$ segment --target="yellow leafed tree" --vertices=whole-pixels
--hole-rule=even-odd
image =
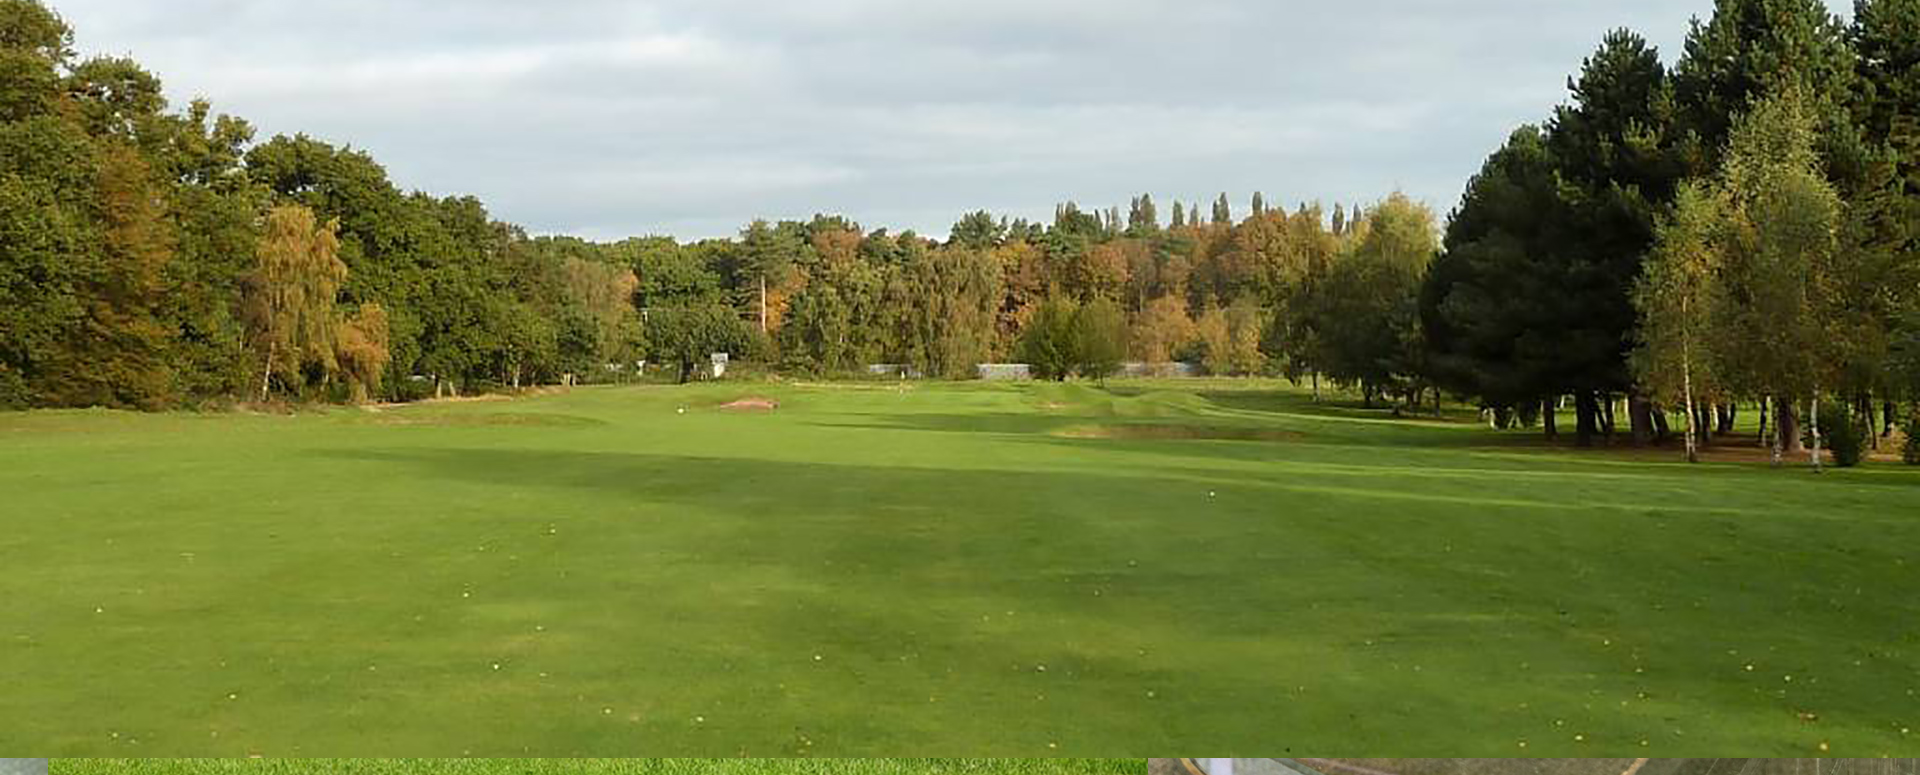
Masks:
[[[342,373],[347,377],[356,403],[363,403],[379,390],[382,375],[391,358],[390,349],[388,315],[383,307],[375,303],[363,303],[355,314],[341,321],[336,336],[337,363]]]
[[[338,368],[334,344],[337,332],[335,304],[339,288],[349,271],[338,255],[337,221],[320,226],[313,212],[299,205],[275,207],[269,214],[257,253],[257,266],[247,285],[247,308],[250,340],[263,365],[259,398],[267,400],[275,374],[294,374],[307,364],[318,364],[329,374]]]

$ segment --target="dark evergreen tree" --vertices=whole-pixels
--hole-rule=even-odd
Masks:
[[[1529,125],[1516,131],[1469,183],[1465,198],[1448,223],[1442,254],[1433,265],[1421,292],[1421,317],[1427,343],[1429,376],[1449,392],[1476,397],[1492,407],[1515,408],[1569,390],[1565,374],[1579,365],[1565,357],[1562,306],[1568,288],[1551,256],[1567,241],[1565,203],[1559,198],[1555,166],[1542,131]]]
[[[1734,122],[1759,98],[1770,96],[1791,84],[1800,84],[1822,125],[1820,150],[1830,177],[1844,193],[1856,190],[1867,166],[1866,149],[1849,109],[1856,101],[1857,63],[1847,39],[1847,30],[1821,0],[1716,0],[1713,14],[1705,21],[1695,19],[1673,76],[1678,129],[1688,136],[1687,154],[1692,175],[1708,175],[1717,168]]]
[[[1637,317],[1630,294],[1654,241],[1657,214],[1671,202],[1685,166],[1670,137],[1672,102],[1666,72],[1656,51],[1631,30],[1609,32],[1599,49],[1585,61],[1580,74],[1569,82],[1572,100],[1556,109],[1547,133],[1548,151],[1560,173],[1559,196],[1567,202],[1565,240],[1544,252],[1575,285],[1566,286],[1557,330],[1563,334],[1563,389],[1574,393],[1584,408],[1590,392],[1605,397],[1632,390],[1634,383],[1626,361],[1636,339]],[[1631,418],[1636,442],[1651,441],[1652,404],[1635,396]],[[1583,407],[1581,429],[1594,427]]]
[[[1133,199],[1130,208],[1126,233],[1130,237],[1147,237],[1159,232],[1160,226],[1156,207],[1150,194],[1144,194]]]
[[[996,219],[987,211],[976,211],[965,216],[952,227],[949,241],[959,246],[977,250],[984,250],[999,246],[1007,239],[1008,225],[1004,219]]]

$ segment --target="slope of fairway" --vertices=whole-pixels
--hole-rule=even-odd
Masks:
[[[1113,755],[1236,749],[1288,754],[1653,756],[1707,753],[1896,755],[1920,749],[1920,474],[1890,465],[1824,474],[1550,450],[1464,422],[1397,420],[1382,412],[1323,407],[1269,383],[1164,382],[1096,385],[766,385],[592,389],[534,399],[275,417],[58,412],[0,416],[0,750],[66,755]],[[743,396],[777,399],[773,413],[721,410]]]

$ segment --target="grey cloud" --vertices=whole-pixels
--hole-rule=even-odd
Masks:
[[[1351,0],[1338,4],[1245,0],[683,0],[574,2],[373,0],[56,0],[88,51],[132,54],[163,77],[176,101],[201,94],[271,133],[304,132],[372,151],[404,187],[481,196],[498,216],[535,230],[608,238],[655,232],[690,237],[727,235],[752,218],[841,212],[866,224],[941,234],[961,212],[982,208],[1040,219],[1065,198],[1100,207],[1148,190],[1162,201],[1207,199],[1224,188],[1241,201],[1259,188],[1277,202],[1372,200],[1398,187],[1446,211],[1483,158],[1519,122],[1540,120],[1564,95],[1564,81],[1610,27],[1632,26],[1674,57],[1691,14],[1708,12],[1710,0]]]

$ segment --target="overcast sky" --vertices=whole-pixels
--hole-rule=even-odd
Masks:
[[[1692,15],[1708,13],[1710,0],[977,0],[165,0],[53,0],[88,53],[129,54],[162,76],[176,105],[200,95],[272,134],[300,132],[371,151],[402,188],[482,197],[496,217],[534,230],[612,240],[629,235],[724,236],[755,217],[803,218],[818,212],[846,214],[868,227],[912,228],[940,237],[962,212],[977,209],[1047,220],[1058,200],[1105,207],[1149,191],[1163,207],[1231,192],[1239,211],[1256,188],[1274,202],[1375,200],[1397,187],[1446,213],[1484,157],[1519,122],[1539,120],[1565,96],[1565,81],[1610,27],[1632,26],[1674,58]]]

